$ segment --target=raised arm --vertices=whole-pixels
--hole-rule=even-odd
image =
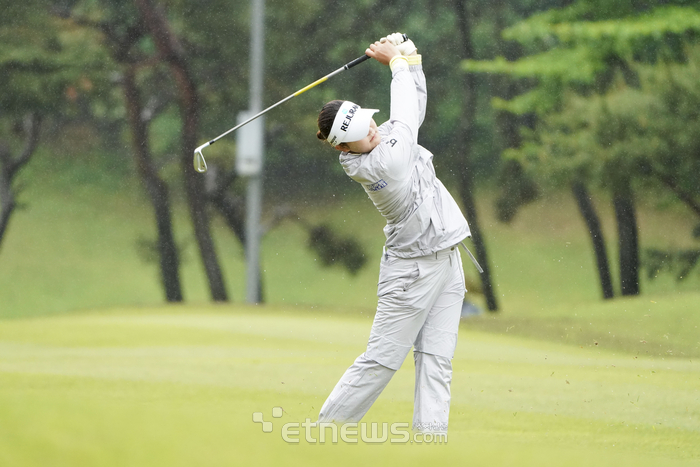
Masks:
[[[394,123],[403,124],[410,133],[408,139],[412,144],[416,142],[421,119],[420,114],[425,114],[420,109],[417,88],[409,70],[408,58],[401,55],[397,47],[390,42],[379,42],[372,43],[365,53],[383,64],[389,65],[392,71],[390,120]]]
[[[390,42],[395,45],[400,53],[408,59],[409,67],[416,89],[418,97],[419,119],[419,127],[425,119],[427,99],[427,90],[425,76],[422,67],[422,56],[417,53],[417,49],[412,40],[406,38],[404,34],[397,32],[382,38],[379,42]]]
[[[427,98],[427,88],[425,76],[422,67],[422,56],[417,54],[408,56],[409,65],[409,69],[413,78],[417,94],[419,113],[419,127],[423,122],[426,114]]]

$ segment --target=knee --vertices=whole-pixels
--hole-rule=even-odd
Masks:
[[[371,336],[368,345],[367,351],[364,353],[365,357],[383,366],[395,371],[399,369],[410,351],[411,346],[400,345],[382,336]]]
[[[418,350],[414,350],[414,361],[417,369],[432,374],[439,375],[442,377],[451,377],[452,371],[452,364],[451,359],[446,357],[424,352]]]
[[[457,340],[457,332],[448,332],[444,330],[436,328],[426,324],[421,330],[415,342],[415,351],[441,357],[450,360],[454,356]]]

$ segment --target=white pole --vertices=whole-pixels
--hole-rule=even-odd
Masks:
[[[247,189],[246,251],[247,265],[247,278],[246,297],[248,303],[258,303],[260,299],[260,263],[259,259],[260,251],[260,223],[263,191],[262,182],[262,168],[258,173],[251,175],[248,180]],[[264,47],[264,0],[252,0],[250,66],[250,112],[255,115],[262,110],[263,79]],[[257,143],[254,150],[259,158],[261,168],[264,151],[264,137],[255,138]],[[264,123],[260,124],[264,129]]]

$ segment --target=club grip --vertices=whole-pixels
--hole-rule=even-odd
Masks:
[[[371,58],[367,55],[363,55],[345,65],[346,70],[351,68]]]
[[[371,58],[367,55],[363,55],[345,65],[343,68],[347,70]],[[403,39],[403,43],[404,42],[408,40],[408,36],[406,34],[402,34]]]

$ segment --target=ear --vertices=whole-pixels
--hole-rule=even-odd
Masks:
[[[348,149],[347,145],[345,143],[341,143],[335,146],[335,148],[336,150],[341,151],[347,151]]]

